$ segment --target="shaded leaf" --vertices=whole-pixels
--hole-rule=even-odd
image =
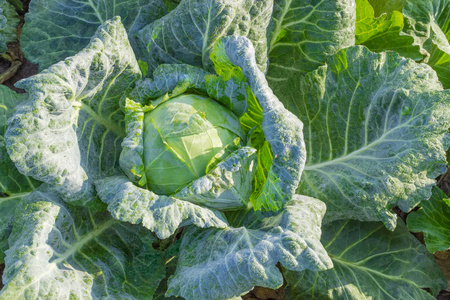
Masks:
[[[17,27],[20,20],[18,15],[14,8],[8,1],[4,0],[0,0],[0,54],[5,53],[8,49],[6,44],[9,42],[14,42],[17,38]]]

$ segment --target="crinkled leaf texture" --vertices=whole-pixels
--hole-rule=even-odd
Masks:
[[[154,73],[154,79],[147,79],[138,82],[129,97],[143,104],[149,99],[161,96],[168,92],[177,93],[188,90],[193,90],[210,96],[232,110],[237,116],[242,116],[240,120],[243,127],[248,131],[254,127],[258,126],[262,127],[263,137],[270,144],[271,162],[267,175],[261,182],[261,189],[256,198],[252,203],[255,209],[276,210],[281,208],[283,204],[290,200],[299,182],[306,155],[302,132],[303,125],[296,116],[286,110],[270,89],[264,76],[257,66],[255,51],[250,40],[244,37],[224,37],[215,44],[211,54],[211,60],[214,64],[217,75],[213,75],[195,67],[180,65],[161,65]]]
[[[405,20],[404,33],[410,36],[414,39],[414,44],[420,47],[422,53],[425,57],[425,61],[437,72],[439,78],[446,89],[450,88],[450,21],[450,0],[430,0],[426,1],[418,0],[407,0],[403,9],[403,13]]]
[[[15,209],[22,198],[26,196],[37,187],[40,183],[29,177],[22,175],[16,168],[13,162],[11,161],[7,152],[4,136],[6,129],[7,119],[13,115],[15,106],[27,98],[25,95],[17,94],[6,86],[0,84],[0,263],[3,263],[4,257],[4,251],[8,249],[8,244],[7,239],[10,233]]]
[[[341,51],[329,59],[326,65],[310,73],[291,88],[299,91],[301,96],[289,109],[301,118],[305,125],[305,140],[308,151],[307,163],[297,192],[321,199],[327,204],[327,221],[349,218],[365,221],[382,221],[391,230],[395,229],[396,215],[389,210],[397,205],[404,211],[408,211],[424,199],[430,198],[431,187],[435,182],[435,177],[444,172],[445,151],[449,144],[447,130],[450,126],[450,93],[443,90],[435,73],[429,66],[405,59],[393,52],[376,54],[361,46],[355,46]]]
[[[151,248],[155,238],[143,227],[119,222],[112,218],[107,212],[95,213],[86,208],[71,206],[62,202],[57,193],[43,185],[26,198],[17,210],[12,233],[9,239],[10,249],[6,252],[5,267],[3,279],[5,285],[0,295],[0,299],[102,299],[106,298],[119,299],[147,299],[151,298],[159,283],[165,277],[163,254]]]
[[[25,21],[21,37],[21,45],[27,59],[39,64],[40,70],[47,68],[53,64],[77,53],[87,45],[99,26],[104,24],[108,20],[119,15],[130,37],[143,27],[166,14],[167,12],[162,0],[123,0],[119,1],[101,0],[33,0],[29,6],[29,13],[26,14]]]
[[[273,159],[265,181],[260,193],[255,202],[260,203],[260,207],[267,208],[274,210],[279,209],[292,198],[298,185],[304,166],[306,158],[305,144],[303,138],[303,124],[296,116],[286,109],[274,94],[270,88],[264,75],[258,68],[255,58],[255,51],[250,40],[244,37],[233,36],[221,38],[225,53],[231,63],[240,68],[258,102],[262,109],[262,122],[261,126],[264,133],[265,138],[270,145]]]
[[[355,2],[351,0],[324,0],[320,1],[310,0],[275,0],[271,24],[268,30],[270,36],[269,45],[269,52],[270,64],[267,78],[276,95],[283,101],[289,101],[290,97],[296,98],[288,85],[288,79],[311,71],[324,64],[327,56],[335,53],[343,48],[354,45],[355,39]]]
[[[388,50],[392,50],[397,52],[401,55],[419,61],[424,57],[420,52],[419,46],[413,44],[414,40],[412,37],[401,32],[404,26],[403,16],[400,11],[392,11],[388,14],[384,13],[377,17],[374,16],[374,10],[368,0],[356,0],[356,41],[355,41],[357,45],[366,45],[371,51],[380,52]]]
[[[272,12],[273,0],[184,0],[167,15],[140,30],[137,35],[143,53],[151,71],[155,70],[157,66],[164,63],[177,64],[184,63],[192,65],[208,70],[213,70],[209,55],[216,42],[223,36],[236,35],[248,37],[256,47],[257,62],[262,71],[267,71],[267,54],[266,31]]]
[[[160,64],[153,73],[153,80],[149,79],[140,80],[136,83],[136,87],[131,92],[129,97],[133,100],[142,104],[146,102],[146,100],[153,98],[157,98],[166,94],[167,93],[172,93],[176,87],[183,87],[184,91],[201,92],[206,91],[206,87],[205,76],[210,75],[209,73],[202,69],[192,66],[184,64]]]
[[[319,242],[321,231],[320,227],[322,218],[325,212],[325,206],[321,201],[305,196],[295,195],[291,201],[286,204],[283,211],[278,215],[258,221],[256,214],[252,209],[228,214],[228,218],[232,226],[224,229],[202,229],[194,227],[186,228],[181,245],[181,250],[176,272],[169,280],[167,296],[175,295],[183,297],[188,300],[200,299],[209,300],[227,299],[237,296],[250,290],[255,286],[262,286],[272,288],[279,288],[283,283],[283,276],[275,265],[279,262],[287,269],[299,271],[306,269],[315,271],[327,269],[332,267],[331,261],[323,247]]]
[[[321,240],[333,262],[334,268],[326,271],[313,272],[308,270],[301,272],[293,272],[288,270],[284,273],[288,284],[287,291],[287,299],[297,300],[304,299],[375,299],[379,300],[396,299],[430,299],[436,299],[431,295],[437,295],[441,289],[446,288],[447,284],[444,275],[432,256],[418,240],[408,232],[405,225],[400,221],[394,232],[389,231],[380,223],[343,220],[333,222],[324,226]],[[431,294],[427,293],[424,288],[431,289]]]
[[[6,137],[8,151],[20,172],[57,187],[66,202],[86,204],[96,198],[92,180],[120,172],[119,164],[120,144],[124,136],[124,116],[119,107],[119,100],[133,83],[140,78],[139,68],[119,17],[117,17],[100,26],[87,47],[76,55],[56,64],[39,74],[20,81],[17,86],[26,89],[30,99],[18,108],[15,115],[10,119]]]
[[[442,190],[437,187],[433,187],[432,194],[429,200],[420,202],[421,209],[418,211],[410,213],[407,218],[407,225],[409,230],[413,232],[423,232],[426,248],[432,253],[439,251],[447,251],[450,247],[450,207],[448,201],[448,197]]]
[[[225,217],[221,212],[193,204],[189,202],[166,196],[156,194],[146,189],[140,188],[135,185],[125,176],[116,176],[99,180],[95,183],[100,199],[108,204],[108,209],[114,217],[118,220],[135,224],[141,224],[153,232],[161,239],[167,238],[174,233],[178,228],[192,224],[201,228],[210,227],[225,228],[228,224]]]
[[[18,15],[14,7],[6,0],[0,0],[0,54],[6,53],[7,47],[6,43],[11,42],[17,39],[17,27],[20,20]]]

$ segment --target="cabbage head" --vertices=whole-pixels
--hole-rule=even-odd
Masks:
[[[169,195],[181,189],[194,180],[206,174],[207,166],[214,161],[215,155],[233,142],[238,137],[244,138],[244,134],[237,117],[228,109],[209,98],[193,94],[184,94],[159,104],[156,108],[144,114],[144,130],[143,134],[144,150],[144,161],[147,184],[152,190],[159,194]]]

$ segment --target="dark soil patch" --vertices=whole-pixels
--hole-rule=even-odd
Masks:
[[[18,70],[13,76],[2,84],[7,86],[18,93],[25,93],[24,89],[19,89],[14,86],[15,83],[20,80],[29,77],[38,73],[38,66],[39,65],[30,63],[28,60],[24,59],[21,66],[20,66]],[[0,60],[0,74],[4,72],[9,68],[10,64],[10,63],[4,60]]]
[[[30,0],[22,0],[23,7],[23,11],[19,11],[20,22],[17,29],[17,40],[13,42],[7,44],[8,48],[7,52],[4,56],[0,58],[0,83],[7,86],[15,91],[19,93],[24,93],[25,91],[21,89],[14,87],[14,84],[21,79],[29,77],[38,73],[38,65],[33,64],[24,58],[21,49],[19,40],[22,30],[23,25],[25,20],[25,15],[28,11],[28,7]]]

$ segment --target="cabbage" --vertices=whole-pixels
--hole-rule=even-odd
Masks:
[[[145,171],[148,185],[155,193],[168,195],[178,191],[194,180],[206,174],[206,168],[208,164],[215,155],[239,136],[243,138],[244,134],[240,127],[239,119],[228,109],[209,98],[193,94],[184,94],[159,104],[155,109],[145,113],[144,118],[144,157]]]

